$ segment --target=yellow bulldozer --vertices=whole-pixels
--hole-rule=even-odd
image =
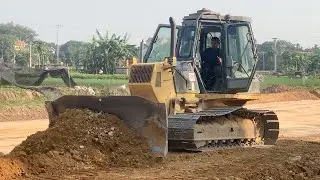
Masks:
[[[130,65],[129,87],[132,96],[111,96],[107,97],[87,96],[63,96],[53,101],[46,102],[49,118],[52,125],[57,116],[69,108],[85,108],[98,112],[102,112],[116,115],[130,128],[145,138],[155,156],[164,158],[170,150],[204,151],[208,151],[223,148],[251,147],[275,145],[279,134],[279,124],[277,116],[274,112],[267,110],[251,110],[243,107],[247,102],[258,98],[258,94],[249,92],[255,73],[258,60],[255,42],[251,26],[251,18],[240,16],[222,15],[207,9],[203,9],[185,16],[181,25],[177,25],[171,16],[169,20],[170,24],[160,24],[157,29],[150,43],[141,63]],[[202,54],[211,47],[212,39],[219,40],[217,50],[219,57],[210,57],[206,60]],[[206,66],[205,62],[221,62],[211,67]]]

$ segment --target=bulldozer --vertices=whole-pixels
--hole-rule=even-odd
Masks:
[[[159,24],[144,56],[141,62],[130,66],[129,82],[130,96],[110,96],[106,97],[90,96],[75,96],[71,95],[63,96],[53,101],[47,101],[46,106],[49,116],[50,126],[54,126],[58,116],[67,109],[79,108],[116,115],[131,129],[143,137],[156,157],[165,157],[169,151],[193,151],[198,152],[209,151],[223,148],[264,147],[275,146],[279,133],[279,123],[277,115],[271,110],[251,110],[244,107],[247,102],[258,99],[259,94],[249,92],[255,74],[258,57],[250,17],[223,15],[207,9],[203,9],[184,17],[181,25],[177,25],[172,17],[169,18],[169,24]],[[214,75],[208,78],[204,70],[201,54],[208,48],[213,37],[219,38],[219,48],[221,64],[214,67],[215,71]]]

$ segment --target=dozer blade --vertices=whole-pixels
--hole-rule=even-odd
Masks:
[[[167,135],[168,120],[167,119],[165,104],[158,104],[137,96],[110,96],[106,97],[88,96],[74,96],[70,95],[68,96],[63,96],[53,101],[47,101],[46,106],[49,117],[49,126],[53,126],[58,116],[67,109],[88,109],[97,112],[101,112],[115,115],[123,121],[127,126],[139,135],[145,138],[148,143],[151,150],[156,157],[163,157],[167,155],[168,148]]]

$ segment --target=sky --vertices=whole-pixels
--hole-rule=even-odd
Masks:
[[[12,22],[27,26],[35,30],[39,34],[38,38],[46,41],[53,42],[57,42],[57,24],[63,25],[59,30],[59,44],[72,40],[89,41],[94,34],[96,29],[102,32],[108,31],[120,35],[129,34],[130,38],[129,43],[138,44],[142,39],[146,40],[153,35],[157,25],[163,23],[168,24],[170,15],[175,18],[177,25],[181,23],[183,16],[193,13],[203,8],[207,8],[222,14],[241,15],[251,17],[253,29],[258,43],[269,41],[274,37],[295,43],[299,43],[305,48],[314,46],[314,44],[320,44],[320,22],[318,18],[320,14],[319,8],[320,4],[319,0],[242,0],[180,0],[163,0],[159,1],[145,0],[116,0],[114,1],[100,0],[0,0],[0,23]]]

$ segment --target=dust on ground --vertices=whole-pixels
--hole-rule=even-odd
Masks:
[[[83,169],[110,168],[111,167],[147,167],[152,166],[156,159],[152,156],[148,146],[142,138],[131,131],[115,116],[106,114],[94,113],[88,110],[68,110],[61,115],[55,125],[42,132],[38,132],[30,136],[11,151],[8,157],[19,159],[25,166],[26,171],[31,174],[68,172]]]

